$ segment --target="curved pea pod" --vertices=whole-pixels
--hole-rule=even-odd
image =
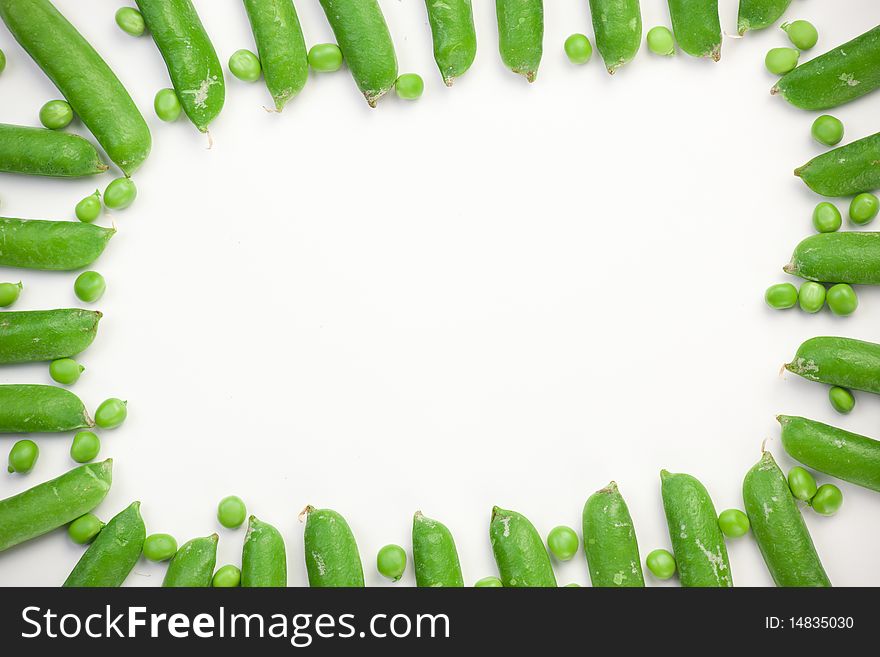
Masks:
[[[790,262],[782,269],[787,273],[799,276],[805,279],[826,283],[842,283],[872,285],[880,285],[880,232],[867,232],[846,231],[811,235],[800,242],[795,249]]]
[[[721,57],[722,36],[719,17],[718,0],[667,0],[675,38],[682,50],[688,54],[697,57],[710,57],[717,62]]]
[[[171,81],[184,111],[194,125],[202,132],[206,132],[210,123],[218,116],[225,102],[225,85],[222,68],[214,48],[190,0],[135,0],[146,24],[166,64]]]
[[[740,0],[737,21],[739,36],[750,30],[759,30],[770,26],[781,17],[790,4],[792,0]]]
[[[14,37],[56,86],[111,159],[128,176],[146,160],[151,148],[151,135],[145,120],[125,88],[103,59],[67,19],[47,0],[0,0],[0,15]],[[5,140],[0,135],[0,144]]]
[[[662,498],[674,554],[678,567],[682,587],[732,587],[733,583],[725,540],[718,523],[718,515],[706,488],[695,478],[686,474],[674,474],[662,469],[661,474]]]
[[[609,74],[612,74],[619,68],[632,60],[640,49],[642,34],[642,22],[639,0],[590,0],[590,7],[597,48],[603,59]]]
[[[584,547],[589,572],[593,587],[644,587],[644,581],[638,545],[633,523],[627,506],[615,482],[611,482],[608,486],[591,495],[585,504],[582,515]]]
[[[383,14],[377,0],[319,0],[347,64],[358,87],[371,107],[375,107],[379,99],[392,89],[398,77],[398,66],[393,41]]]
[[[426,517],[419,511],[414,514],[412,534],[414,568],[418,587],[464,587],[464,582],[458,554],[454,540],[448,528],[440,522]]]
[[[62,221],[28,220],[0,217],[0,266],[44,270],[69,271],[82,268],[94,262],[103,252],[108,242],[115,234],[115,229],[102,227],[77,221]]]
[[[317,509],[308,505],[300,515],[305,517],[304,544],[306,565],[310,587],[364,587],[363,568],[354,536],[348,524],[340,514],[329,509]]]
[[[519,513],[502,509],[496,506],[492,511],[489,530],[490,540],[501,580],[504,587],[556,587],[557,583],[548,552],[538,532],[529,520]]]
[[[284,541],[279,531],[273,526],[258,520],[255,516],[251,516],[249,522],[242,553],[241,587],[287,587],[287,559]]]
[[[102,316],[101,312],[78,309],[59,309],[44,311],[6,311],[0,314],[0,364],[6,364],[45,361],[74,356],[87,348],[95,338],[99,322]]]
[[[850,338],[822,336],[809,339],[801,344],[793,360],[785,365],[785,369],[806,379],[831,385],[880,394],[880,345]]]
[[[871,191],[880,188],[880,132],[819,155],[794,171],[795,175],[801,178],[806,185],[815,192],[826,197],[835,197],[848,196]]]
[[[216,563],[217,547],[219,537],[216,533],[206,537],[193,539],[182,545],[169,563],[162,586],[167,588],[178,587],[200,588],[210,587]]]
[[[109,168],[102,160],[94,146],[82,137],[71,133],[40,128],[20,126],[0,123],[0,172],[53,177],[83,177],[102,173]]]
[[[300,22],[292,0],[244,0],[245,9],[249,19],[256,44],[265,81],[278,111],[282,110],[288,101],[298,94],[304,87],[308,78],[309,65],[306,46]]]
[[[777,417],[782,429],[782,444],[790,456],[813,469],[843,480],[875,491],[880,492],[880,441],[812,420],[801,417],[781,415]]]
[[[91,463],[77,467],[56,478],[42,483],[21,493],[0,501],[0,552],[54,530],[93,510],[103,501],[109,491],[112,481],[112,459],[98,463]]]
[[[858,37],[826,53],[804,63],[782,77],[771,90],[771,94],[779,94],[788,102],[796,107],[807,110],[823,110],[833,108],[861,97],[880,87],[880,25]]]
[[[136,501],[111,519],[104,527],[82,556],[64,583],[63,587],[120,587],[137,562],[141,554],[146,534],[144,522],[140,513],[140,502]]]
[[[0,433],[63,432],[94,426],[82,402],[76,395],[65,389],[49,385],[21,384],[0,385]]]
[[[543,0],[496,0],[496,10],[499,38],[499,47],[502,60],[506,67],[515,73],[525,76],[530,83],[536,79],[543,52],[544,16]]]
[[[743,497],[752,532],[776,586],[787,587],[827,587],[831,586],[795,500],[791,493],[786,478],[769,452],[764,452],[760,461],[746,474],[743,484]]]
[[[425,0],[430,25],[432,33],[434,57],[446,86],[452,86],[455,79],[462,76],[471,66],[475,58],[477,45],[472,5],[472,0]]]

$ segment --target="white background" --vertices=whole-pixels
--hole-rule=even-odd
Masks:
[[[785,469],[793,465],[779,446],[776,413],[801,414],[874,436],[880,433],[880,402],[860,393],[854,414],[841,418],[828,406],[825,387],[778,373],[803,339],[824,333],[880,341],[880,291],[859,289],[861,308],[850,318],[772,311],[763,304],[764,287],[787,278],[781,271],[796,243],[811,232],[810,211],[818,200],[790,172],[821,150],[808,133],[813,117],[768,94],[774,80],[762,67],[765,52],[788,41],[776,28],[725,41],[722,63],[652,56],[644,47],[635,61],[610,78],[596,57],[584,68],[567,63],[561,45],[572,31],[592,34],[586,0],[547,1],[545,51],[538,81],[531,86],[500,64],[492,1],[475,1],[479,48],[476,64],[452,89],[444,88],[434,64],[423,2],[382,0],[403,72],[418,71],[426,80],[426,96],[415,104],[388,97],[370,111],[346,71],[314,77],[281,116],[263,111],[270,100],[264,85],[228,80],[226,109],[212,126],[214,147],[185,120],[163,125],[151,111],[154,92],[170,84],[151,38],[130,38],[113,24],[118,2],[66,0],[57,4],[101,52],[131,92],[154,131],[153,155],[135,176],[141,194],[132,209],[102,218],[120,229],[96,267],[109,281],[98,339],[79,359],[88,369],[74,389],[92,410],[109,395],[129,400],[130,417],[122,429],[102,433],[102,456],[115,458],[113,489],[97,512],[104,520],[139,498],[149,532],[170,532],[180,541],[220,531],[219,564],[239,561],[244,530],[225,531],[216,524],[215,505],[224,495],[239,494],[257,516],[278,526],[287,540],[291,586],[306,583],[299,512],[307,503],[335,508],[347,517],[358,539],[369,585],[384,584],[373,565],[377,549],[390,542],[410,547],[411,516],[417,508],[447,524],[456,536],[467,584],[496,572],[486,532],[492,504],[524,512],[544,535],[558,523],[578,528],[587,495],[616,479],[633,515],[642,554],[670,545],[659,494],[659,469],[689,472],[704,481],[719,509],[742,506],[740,484],[765,439]],[[836,585],[880,584],[880,569],[870,565],[880,546],[880,497],[869,491],[841,483],[846,505],[833,519],[804,514],[830,577]],[[72,219],[75,202],[112,178],[44,180],[2,175],[0,212],[7,216]],[[83,551],[60,531],[0,554],[0,584],[58,585]],[[10,60],[0,79],[0,121],[36,125],[39,107],[59,93],[0,26],[0,45]],[[812,19],[821,33],[816,55],[880,23],[880,5],[869,0],[826,3],[795,0],[786,17]],[[196,0],[222,61],[253,42],[241,2]],[[3,270],[0,279],[25,282],[18,310],[74,306],[73,274]],[[2,498],[70,469],[69,435],[38,436],[42,457],[31,475],[0,475]],[[729,542],[734,579],[739,586],[772,584],[754,541],[748,538]],[[877,131],[878,94],[837,109],[851,140]],[[317,1],[297,1],[308,45],[333,40]],[[0,382],[50,383],[45,363],[0,369]],[[127,585],[160,585],[165,566],[140,561]],[[589,582],[582,553],[557,569],[559,584]],[[664,1],[643,1],[644,28],[670,23]],[[734,33],[736,2],[722,2],[722,26]],[[3,458],[16,437],[0,437]]]

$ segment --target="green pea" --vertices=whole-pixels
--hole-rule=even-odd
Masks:
[[[847,414],[851,412],[855,405],[855,398],[851,391],[845,388],[837,386],[832,386],[829,390],[829,400],[833,408],[840,414]]]
[[[115,15],[115,19],[116,23],[121,30],[130,35],[135,37],[140,36],[145,32],[145,22],[141,13],[136,9],[129,7],[123,7],[118,9]]]
[[[769,286],[765,293],[765,301],[771,308],[778,309],[785,309],[793,307],[798,302],[798,290],[790,283],[782,283]]]
[[[40,122],[45,127],[52,130],[62,129],[68,126],[73,120],[73,111],[69,103],[63,100],[52,100],[44,104],[39,113]]]
[[[405,572],[406,564],[406,552],[400,545],[390,544],[381,548],[377,555],[377,569],[379,573],[395,582],[399,581]]]
[[[792,48],[784,47],[778,47],[770,50],[765,57],[765,66],[768,71],[776,75],[783,75],[791,71],[797,67],[799,55],[798,51]]]
[[[849,284],[842,283],[833,286],[828,289],[826,299],[828,305],[830,309],[835,315],[842,316],[847,316],[852,314],[858,307],[858,298],[853,288]]]
[[[107,208],[114,210],[121,210],[129,207],[133,203],[137,196],[137,188],[134,182],[130,178],[122,177],[114,180],[106,187],[104,194],[104,203]]]
[[[0,73],[2,73],[6,66],[6,57],[3,51],[1,49],[0,52]]]
[[[836,486],[832,484],[822,484],[817,491],[809,503],[816,512],[826,516],[834,515],[841,507],[843,503],[843,498],[842,491]]]
[[[802,283],[798,292],[798,299],[801,309],[806,312],[811,314],[819,312],[825,304],[826,296],[826,289],[822,284],[812,281],[806,281]]]
[[[812,217],[813,226],[818,232],[823,233],[835,232],[841,228],[842,224],[842,216],[838,208],[832,202],[820,202],[814,209]]]
[[[648,47],[653,53],[663,56],[672,56],[675,52],[675,43],[673,34],[666,26],[655,26],[648,31],[646,38]]]
[[[39,456],[39,449],[36,443],[28,439],[25,439],[15,442],[11,449],[8,458],[8,472],[26,474],[32,470]]]
[[[308,61],[311,68],[317,72],[334,72],[339,70],[343,63],[343,55],[339,46],[334,43],[324,43],[322,44],[317,44],[310,49],[308,53]]]
[[[800,50],[807,50],[815,46],[818,40],[818,32],[814,26],[809,22],[805,20],[796,20],[789,23],[784,23],[780,26],[787,34],[793,45]]]
[[[236,496],[227,496],[218,503],[217,516],[218,520],[222,526],[231,529],[239,528],[247,518],[246,506],[242,499]]]
[[[550,531],[547,540],[547,544],[550,551],[559,561],[568,561],[573,558],[577,551],[579,546],[579,539],[577,533],[569,527],[565,526],[557,526]]]
[[[91,513],[87,513],[70,523],[68,527],[68,534],[72,541],[80,545],[90,544],[100,532],[105,525],[98,517]]]
[[[727,509],[719,514],[719,525],[724,535],[730,538],[736,538],[744,536],[749,531],[750,523],[747,515],[742,511],[738,509]]]
[[[93,431],[84,430],[75,434],[70,450],[70,454],[73,460],[79,463],[86,463],[95,459],[98,455],[100,451],[100,439]]]
[[[395,89],[399,98],[407,100],[415,100],[421,97],[424,91],[424,83],[422,78],[418,74],[408,73],[399,76],[395,83]]]
[[[228,65],[230,72],[238,79],[245,82],[255,82],[261,77],[261,66],[260,61],[257,55],[251,51],[246,49],[240,49],[233,53],[229,60]]]
[[[228,588],[239,587],[241,582],[241,570],[236,566],[231,564],[227,564],[218,569],[213,576],[211,586],[217,588]]]
[[[492,576],[488,576],[481,579],[477,581],[474,585],[476,588],[491,587],[504,587],[500,579],[496,577]]]
[[[802,467],[796,466],[790,470],[787,478],[789,487],[793,496],[797,499],[802,501],[807,502],[817,493],[817,485],[815,480],[811,473]]]
[[[74,360],[70,358],[61,358],[51,362],[49,368],[50,375],[53,380],[64,385],[72,385],[79,379],[81,374],[85,368]]]
[[[564,43],[564,50],[569,60],[575,64],[585,64],[590,60],[593,52],[592,45],[587,35],[576,33],[569,36]]]
[[[877,196],[871,193],[861,193],[854,197],[851,202],[849,210],[850,219],[854,224],[863,225],[870,223],[876,217],[880,211],[880,201]]]
[[[98,189],[94,194],[90,195],[79,201],[75,207],[75,213],[78,220],[87,223],[93,223],[100,216],[102,209],[101,194]]]
[[[178,548],[178,544],[175,538],[168,534],[162,533],[158,533],[147,536],[143,544],[143,554],[149,561],[160,562],[170,560],[177,552]]]
[[[182,107],[178,97],[174,89],[170,88],[165,88],[158,91],[154,99],[154,110],[159,119],[165,122],[174,122],[179,118],[182,112]]]
[[[8,307],[17,301],[23,288],[22,282],[14,283],[5,282],[0,284],[0,307]]]
[[[100,299],[106,289],[106,282],[103,276],[97,272],[91,271],[81,273],[76,279],[74,286],[74,291],[77,297],[82,301],[88,303],[92,303]]]
[[[125,420],[127,416],[127,402],[116,398],[109,398],[100,404],[96,411],[94,421],[97,426],[104,429],[112,429],[121,425]]]
[[[677,568],[675,558],[668,550],[662,549],[655,549],[646,556],[646,566],[653,575],[659,579],[664,580],[670,579],[675,573]]]
[[[814,139],[823,145],[832,146],[837,144],[843,139],[844,133],[844,126],[842,122],[834,116],[828,115],[821,115],[814,120],[811,129],[811,133]]]

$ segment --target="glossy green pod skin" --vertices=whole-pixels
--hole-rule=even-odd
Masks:
[[[27,220],[0,217],[0,266],[42,270],[71,271],[85,267],[94,262],[103,252],[108,242],[115,234],[116,230],[78,221]]]
[[[543,52],[544,16],[543,0],[496,0],[496,10],[499,38],[499,47],[502,60],[506,67],[515,73],[525,76],[530,83],[536,79]]]
[[[377,0],[319,0],[346,62],[358,87],[371,107],[375,107],[379,99],[392,89],[398,77],[398,64],[393,42],[385,19]]]
[[[446,86],[452,86],[456,78],[461,77],[470,67],[475,59],[477,46],[472,4],[472,0],[425,0],[429,22],[432,34],[434,57]]]
[[[96,335],[99,322],[102,316],[101,312],[78,309],[59,309],[43,311],[6,311],[0,314],[0,364],[47,361],[74,356],[85,350],[93,341]]]
[[[363,568],[354,536],[346,520],[337,512],[327,509],[317,509],[309,505],[303,512],[305,519],[304,541],[305,559],[310,587],[364,587]]]
[[[217,547],[219,537],[216,533],[209,536],[190,540],[182,545],[169,563],[162,586],[169,588],[181,587],[196,588],[210,587],[212,580],[216,563]]]
[[[770,26],[779,20],[790,4],[792,0],[740,0],[737,23],[739,36],[750,30],[759,30]]]
[[[850,338],[822,336],[809,339],[801,344],[793,360],[785,365],[785,369],[806,379],[844,388],[880,394],[880,345]]]
[[[781,587],[830,587],[831,585],[818,556],[809,533],[786,478],[769,452],[764,452],[760,461],[746,474],[743,484],[743,497],[745,510],[750,522],[751,530],[774,582]]]
[[[634,59],[641,45],[642,33],[642,22],[639,0],[589,0],[590,8],[597,48],[603,59],[609,74],[612,74],[619,68]]]
[[[611,482],[608,486],[591,495],[586,502],[582,513],[584,549],[591,581],[593,587],[641,587],[645,586],[638,545],[633,523],[627,506],[615,482]]]
[[[222,67],[209,37],[204,28],[191,0],[136,0],[137,5],[154,40],[166,64],[171,81],[184,111],[194,125],[202,132],[206,132],[210,123],[220,114],[225,101],[225,85]]]
[[[814,158],[794,171],[795,175],[801,178],[806,185],[815,192],[826,197],[837,197],[854,195],[864,192],[870,192],[880,188],[880,132],[826,152]]]
[[[788,454],[808,467],[840,479],[875,491],[880,492],[880,441],[802,417],[781,415],[777,417],[782,429],[781,437],[783,446]]]
[[[413,550],[412,554],[417,587],[464,587],[464,581],[457,549],[451,533],[446,526],[435,520],[426,517],[420,511],[415,513],[413,520],[412,536]]]
[[[89,417],[81,400],[71,392],[63,388],[49,385],[21,384],[0,385],[0,433],[15,433],[66,432],[93,426],[93,422]]]
[[[140,502],[136,501],[111,519],[104,527],[82,556],[64,583],[63,587],[120,587],[139,559],[146,536],[145,525],[140,513]]]
[[[83,177],[102,173],[109,168],[102,160],[94,146],[82,137],[71,133],[40,128],[13,125],[0,123],[0,172],[51,177]]]
[[[668,0],[668,4],[675,38],[678,44],[685,53],[695,57],[710,57],[717,62],[721,57],[722,36],[719,15],[718,0]]]
[[[682,587],[733,587],[733,582],[725,540],[718,523],[718,515],[706,488],[695,478],[686,474],[676,474],[663,470],[661,474],[661,493],[674,554],[677,564]]]
[[[300,22],[292,0],[244,0],[244,5],[254,36],[265,82],[274,101],[276,110],[282,111],[287,102],[297,95],[303,88],[307,82],[309,70],[307,49]]]
[[[0,552],[59,528],[91,511],[101,503],[109,491],[112,481],[112,459],[97,463],[91,463],[74,468],[58,477],[35,486],[18,494],[0,501]]]
[[[790,262],[782,268],[785,272],[809,280],[826,283],[842,283],[872,285],[880,285],[880,233],[876,232],[839,231],[830,233],[817,233],[802,240],[795,249]]]
[[[557,583],[548,552],[541,537],[531,522],[519,513],[502,509],[496,506],[492,511],[489,530],[490,540],[501,580],[504,587],[556,587]]]
[[[782,77],[771,90],[771,94],[779,94],[788,102],[796,107],[807,110],[823,110],[833,108],[861,97],[880,87],[880,25],[860,36],[824,54],[807,61]]]
[[[260,521],[254,516],[250,516],[247,532],[245,537],[242,555],[241,580],[241,587],[287,587],[287,563],[286,550],[283,538],[278,530],[270,524]]]

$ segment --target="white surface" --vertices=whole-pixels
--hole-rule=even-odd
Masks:
[[[765,439],[785,469],[792,464],[779,446],[776,413],[801,414],[874,436],[880,433],[880,401],[862,393],[851,417],[835,416],[823,387],[778,372],[804,338],[830,333],[880,341],[880,290],[859,289],[861,308],[849,319],[770,311],[761,300],[765,286],[788,278],[780,271],[796,243],[811,232],[810,213],[817,199],[790,172],[821,150],[808,136],[813,114],[795,110],[767,93],[774,80],[762,69],[765,51],[788,42],[778,28],[725,40],[722,63],[653,57],[644,46],[636,61],[610,78],[597,55],[582,69],[566,62],[561,44],[572,31],[592,33],[585,0],[552,0],[547,3],[544,62],[534,86],[503,69],[498,55],[493,2],[475,1],[479,48],[476,64],[450,91],[443,87],[433,61],[423,2],[383,0],[402,69],[424,75],[427,94],[416,104],[388,97],[370,111],[346,71],[314,78],[282,115],[265,113],[266,87],[228,78],[227,106],[212,127],[214,149],[187,121],[164,125],[152,113],[152,96],[169,81],[151,38],[132,39],[116,28],[112,17],[119,2],[65,0],[58,5],[101,52],[132,93],[153,128],[154,152],[135,178],[141,193],[135,206],[114,216],[120,231],[96,266],[109,281],[98,340],[80,359],[88,369],[73,389],[92,408],[109,395],[130,400],[128,423],[102,435],[102,457],[115,457],[114,486],[97,513],[105,519],[140,498],[149,532],[171,532],[179,541],[220,531],[219,563],[238,563],[244,531],[225,531],[215,523],[216,502],[237,493],[255,514],[279,527],[287,540],[291,586],[306,583],[298,512],[308,503],[339,509],[355,529],[370,586],[384,583],[374,569],[375,553],[386,542],[410,546],[411,515],[417,508],[447,524],[456,536],[467,583],[496,572],[486,532],[492,504],[524,512],[544,535],[558,523],[578,528],[584,499],[611,479],[618,481],[634,518],[642,554],[669,544],[659,493],[659,469],[690,472],[705,482],[719,510],[742,505],[740,484]],[[879,495],[842,483],[846,506],[832,519],[804,514],[830,577],[838,585],[880,584],[870,557],[880,550]],[[58,181],[2,176],[0,194],[4,216],[71,218],[75,202],[112,178]],[[60,531],[0,555],[0,584],[57,585],[82,553]],[[35,124],[41,103],[59,94],[0,26],[0,44],[10,61],[0,80],[0,121]],[[880,6],[870,0],[847,0],[844,7],[795,1],[787,17],[813,19],[821,35],[816,55],[880,22]],[[234,50],[254,45],[241,3],[196,1],[223,63]],[[75,305],[72,274],[1,270],[0,279],[25,281],[19,310]],[[40,436],[41,460],[30,476],[0,476],[1,498],[68,470],[70,436]],[[733,577],[738,585],[771,584],[754,541],[730,541]],[[850,140],[878,130],[876,94],[836,110]],[[333,40],[317,2],[297,1],[308,44]],[[0,369],[0,382],[50,383],[46,364]],[[582,553],[556,570],[560,584],[589,582]],[[165,568],[141,561],[126,584],[158,585]],[[644,28],[669,21],[664,1],[644,1]],[[736,2],[723,2],[723,26],[734,32]],[[3,459],[16,437],[0,437]]]

